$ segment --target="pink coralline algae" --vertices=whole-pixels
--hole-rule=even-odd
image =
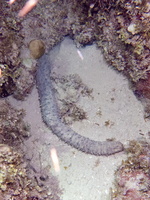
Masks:
[[[112,199],[115,200],[146,200],[150,199],[150,189],[149,168],[149,145],[147,142],[143,142],[131,141],[130,146],[128,150],[128,156],[127,160],[123,161],[122,164],[116,173],[116,184],[115,182],[116,189],[114,190]]]
[[[150,74],[148,74],[147,79],[143,80],[142,79],[137,82],[136,85],[136,93],[143,97],[150,99]]]

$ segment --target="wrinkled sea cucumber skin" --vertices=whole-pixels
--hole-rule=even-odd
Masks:
[[[69,127],[62,122],[60,116],[59,111],[55,97],[54,89],[52,83],[50,79],[51,67],[50,61],[48,55],[45,54],[45,55],[40,58],[38,62],[38,65],[36,79],[39,96],[41,111],[43,120],[48,127],[52,130],[53,134],[57,135],[61,140],[75,148],[79,150],[88,154],[90,154],[98,156],[107,156],[119,152],[123,151],[124,148],[122,143],[118,141],[103,141],[105,142],[95,141],[90,139],[86,137],[82,136],[74,131]]]

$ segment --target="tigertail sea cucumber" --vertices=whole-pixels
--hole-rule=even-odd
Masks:
[[[124,148],[122,143],[118,141],[107,141],[101,142],[92,140],[86,137],[80,135],[74,131],[69,127],[62,122],[61,119],[55,97],[54,88],[53,88],[51,80],[50,81],[51,65],[49,59],[49,55],[44,54],[40,59],[39,58],[38,65],[36,78],[39,97],[40,103],[42,116],[43,120],[47,126],[51,129],[53,133],[66,143],[79,150],[86,153],[98,156],[105,155],[105,156],[113,154],[118,152],[123,151]]]

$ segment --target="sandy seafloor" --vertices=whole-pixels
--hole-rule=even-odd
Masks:
[[[61,44],[59,51],[55,52],[53,62],[54,71],[59,74],[63,75],[72,74],[79,74],[84,84],[93,89],[92,96],[95,98],[83,97],[80,98],[79,104],[87,113],[88,119],[78,122],[74,122],[71,126],[74,130],[83,135],[91,138],[95,140],[103,141],[109,138],[115,138],[120,141],[127,147],[129,140],[134,140],[143,137],[148,138],[148,132],[150,129],[150,121],[144,119],[144,113],[142,105],[136,98],[130,89],[127,79],[119,73],[107,65],[99,49],[96,48],[96,45],[87,46],[79,49],[82,56],[79,56],[76,47],[71,39],[66,38]],[[46,173],[48,173],[49,178],[44,181],[44,182],[50,189],[54,196],[61,190],[61,195],[59,194],[61,200],[107,200],[111,199],[111,188],[113,187],[114,177],[114,173],[117,168],[126,157],[125,153],[121,152],[107,157],[105,156],[94,156],[83,153],[69,146],[60,140],[46,127],[41,118],[37,89],[35,86],[32,92],[25,101],[17,101],[11,97],[8,98],[12,105],[18,108],[24,108],[26,111],[25,121],[29,123],[31,127],[31,137],[24,141],[23,148],[26,153],[26,160],[28,161],[31,168],[31,175],[39,177],[42,175],[47,177]],[[50,155],[50,151],[53,147],[57,150],[60,166],[60,172],[55,172]]]

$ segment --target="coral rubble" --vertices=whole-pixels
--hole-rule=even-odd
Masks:
[[[46,45],[46,51],[62,40],[64,36],[68,35],[73,38],[77,46],[91,44],[94,42],[101,48],[107,61],[116,69],[126,75],[133,84],[133,90],[138,97],[143,98],[150,99],[150,6],[149,0],[87,0],[48,1],[44,0],[40,1],[36,8],[24,18],[15,17],[26,1],[18,0],[13,6],[9,7],[6,1],[0,1],[0,9],[1,15],[0,28],[0,97],[6,97],[12,94],[16,98],[22,100],[29,94],[34,84],[34,73],[35,69],[25,67],[20,57],[20,52],[22,48],[28,46],[30,41],[35,39],[42,40]],[[22,121],[24,113],[22,110],[18,111],[13,109],[8,103],[0,104],[0,141],[2,144],[0,147],[0,165],[1,169],[0,180],[0,198],[4,200],[4,191],[8,195],[8,200],[14,195],[17,200],[22,199],[41,199],[36,195],[26,196],[29,186],[25,171],[21,166],[21,158],[19,154],[6,145],[18,144],[24,137],[28,136],[28,126]],[[118,200],[123,198],[128,199],[139,198],[148,199],[147,195],[149,190],[148,182],[147,161],[148,156],[147,145],[132,141],[130,150],[131,156],[125,161],[116,174],[118,187],[117,192],[114,199]],[[75,106],[74,113],[75,120],[81,117],[86,117],[84,112],[79,111]],[[148,113],[150,113],[149,104],[146,103],[145,107]],[[128,185],[133,185],[133,181],[137,183],[136,187],[129,188]],[[19,189],[18,185],[25,187],[25,191]]]
[[[0,144],[0,199],[4,200],[13,199],[20,200],[33,199],[42,200],[43,198],[48,200],[51,197],[46,198],[46,192],[41,190],[34,180],[30,179],[29,179],[28,175],[27,168],[25,168],[25,165],[22,154],[19,153],[12,148],[7,145],[3,144]]]
[[[25,139],[29,137],[30,135],[29,131],[30,129],[29,125],[24,122],[23,119],[25,112],[21,110],[14,109],[10,104],[4,101],[0,101],[0,199],[5,200],[11,199],[22,200],[30,200],[34,199],[41,200],[45,199],[46,200],[50,200],[48,199],[54,200],[58,199],[58,195],[61,193],[57,183],[55,179],[51,175],[50,179],[52,184],[51,189],[44,185],[44,181],[45,181],[43,172],[39,173],[39,181],[33,176],[31,171],[31,167],[29,163],[25,158],[25,152],[23,152],[21,146]]]
[[[14,96],[18,99],[22,99],[22,101],[26,95],[30,92],[34,82],[33,80],[34,74],[34,69],[29,70],[23,66],[20,56],[20,51],[23,44],[23,40],[24,36],[21,32],[22,26],[22,21],[21,19],[16,17],[16,9],[21,7],[21,5],[23,5],[18,2],[11,10],[6,1],[1,1],[0,4],[1,19],[0,24],[1,28],[0,33],[0,43],[1,47],[0,52],[0,69],[1,73],[0,80],[0,97],[6,97],[10,95],[15,93],[15,95]],[[24,69],[29,72],[24,73]]]
[[[121,0],[115,1],[111,0],[101,1],[96,0],[86,1],[77,1],[76,4],[80,5],[82,9],[82,14],[78,15],[78,26],[71,26],[72,34],[76,41],[83,45],[88,44],[95,41],[102,50],[105,57],[108,62],[115,68],[120,71],[127,76],[133,86],[132,87],[136,92],[141,94],[144,97],[149,98],[150,88],[149,78],[150,68],[150,4],[148,0],[143,0],[139,1],[133,0]],[[87,40],[84,39],[86,36]]]
[[[29,135],[29,125],[24,122],[23,119],[25,112],[24,110],[17,110],[12,107],[9,103],[5,102],[0,102],[0,143],[6,144],[11,146],[15,146],[18,144],[22,141],[24,137],[28,137]]]
[[[64,122],[68,124],[72,124],[73,121],[79,121],[83,120],[87,118],[87,116],[86,112],[77,105],[77,103],[81,95],[85,97],[86,96],[92,98],[92,89],[83,83],[79,75],[75,74],[71,74],[66,76],[61,76],[57,74],[53,73],[51,76],[52,81],[55,89],[57,91],[56,95],[57,97],[60,110],[61,117]]]
[[[115,200],[123,200],[121,199],[128,200],[139,200],[137,199],[148,200],[150,197],[150,189],[149,168],[149,154],[150,144],[149,144],[145,141],[130,141],[130,144],[128,149],[127,150],[128,156],[127,160],[123,161],[122,164],[116,172],[116,180],[115,184],[116,186],[114,190],[113,191],[112,199]]]
[[[149,18],[150,8],[150,4],[148,0],[143,0],[139,1],[133,0],[120,0],[116,1],[112,0],[105,0],[101,1],[97,0],[91,0],[87,1],[83,0],[79,1],[75,1],[69,0],[61,2],[57,1],[50,1],[48,2],[43,0],[38,4],[36,8],[23,19],[19,19],[15,17],[16,11],[20,9],[23,4],[21,1],[12,6],[11,11],[7,13],[8,17],[3,17],[1,21],[2,32],[1,37],[1,42],[0,63],[5,64],[10,67],[11,66],[18,70],[20,66],[19,50],[22,44],[28,45],[30,41],[35,39],[42,40],[46,45],[46,50],[51,48],[60,41],[62,40],[65,35],[69,35],[73,38],[77,45],[83,45],[92,44],[95,40],[99,47],[103,49],[104,56],[111,65],[128,76],[132,83],[136,83],[142,79],[148,79],[150,58],[150,22]],[[1,4],[1,10],[4,16],[9,9],[8,4]],[[9,83],[7,81],[6,88],[10,94],[17,90],[17,86],[10,91],[8,88]],[[11,75],[11,81],[15,82],[12,77]],[[6,86],[3,82],[3,88]],[[7,36],[9,31],[9,38]]]

